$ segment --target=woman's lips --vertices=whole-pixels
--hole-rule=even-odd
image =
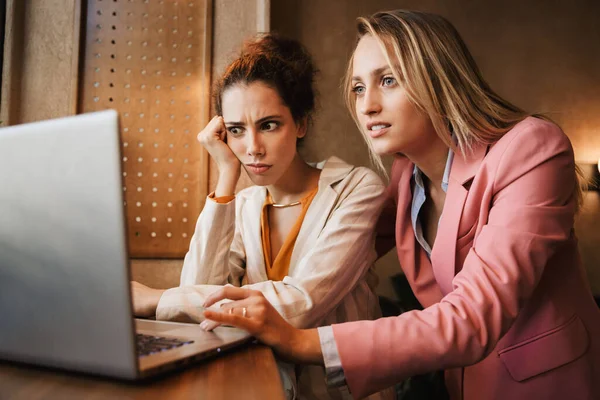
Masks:
[[[383,128],[376,130],[368,130],[368,134],[369,134],[371,138],[375,138],[379,137],[383,135],[388,131],[389,127],[385,127],[387,128]]]
[[[257,175],[265,173],[267,170],[271,168],[271,165],[263,164],[246,164],[246,166],[247,170],[248,170],[254,174],[258,174]]]
[[[371,122],[367,124],[367,131],[371,138],[376,138],[381,136],[385,134],[388,130],[390,126],[390,124],[383,122]]]

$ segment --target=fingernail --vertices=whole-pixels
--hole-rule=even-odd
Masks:
[[[208,325],[206,321],[204,321],[200,323],[200,328],[204,329],[205,331],[207,327],[207,325]]]

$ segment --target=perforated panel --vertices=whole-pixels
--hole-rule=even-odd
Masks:
[[[196,134],[208,121],[211,20],[212,2],[207,0],[88,0],[83,70],[81,85],[79,112],[86,112],[112,108],[119,111],[121,126],[124,180],[130,252],[132,257],[181,257],[187,250],[196,219],[207,193],[208,166],[206,153],[196,141]]]

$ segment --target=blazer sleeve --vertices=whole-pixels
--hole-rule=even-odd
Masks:
[[[474,364],[490,353],[508,329],[536,287],[547,263],[566,241],[570,240],[576,207],[574,161],[572,149],[566,136],[555,125],[540,122],[532,124],[513,136],[499,159],[493,181],[491,202],[487,222],[477,237],[465,260],[461,271],[453,279],[453,290],[438,303],[421,311],[411,311],[397,317],[335,325],[333,329],[348,384],[354,396],[360,398],[411,376],[430,371]]]
[[[242,219],[236,217],[236,206],[237,198],[227,203],[218,203],[207,197],[204,208],[197,221],[194,234],[191,240],[189,249],[185,257],[180,279],[180,286],[187,286],[200,284],[219,285],[230,283],[239,285],[240,277],[244,275],[245,269],[245,254],[239,226],[236,222]]]
[[[204,208],[197,221],[195,231],[190,243],[190,247],[185,257],[180,279],[180,286],[166,290],[160,298],[156,311],[156,319],[181,322],[200,322],[204,319],[203,312],[203,304],[207,296],[228,283],[238,286],[245,272],[245,254],[240,231],[241,218],[235,216],[241,212],[240,198],[226,203],[218,203],[207,197]]]
[[[375,225],[384,200],[383,196],[385,188],[378,176],[369,170],[357,183],[346,188],[338,203],[321,232],[314,232],[319,237],[314,246],[301,256],[291,275],[287,276],[281,281],[267,281],[246,285],[250,289],[259,290],[290,324],[300,328],[314,327],[338,305],[355,287],[368,271],[375,261],[374,236]]]

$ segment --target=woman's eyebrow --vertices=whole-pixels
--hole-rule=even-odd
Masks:
[[[274,119],[280,119],[283,117],[280,115],[271,115],[262,118],[256,121],[256,124],[259,124],[267,120]],[[246,124],[244,122],[234,121],[227,121],[226,120],[225,125],[238,126],[242,126]]]
[[[271,115],[262,118],[256,121],[257,124],[259,124],[268,120],[275,119],[280,119],[283,117],[280,115]]]
[[[390,71],[391,71],[391,68],[387,65],[380,67],[370,72],[369,76],[378,76],[385,72]],[[352,77],[352,81],[360,81],[362,80],[361,77],[357,76],[353,76],[355,77]]]

